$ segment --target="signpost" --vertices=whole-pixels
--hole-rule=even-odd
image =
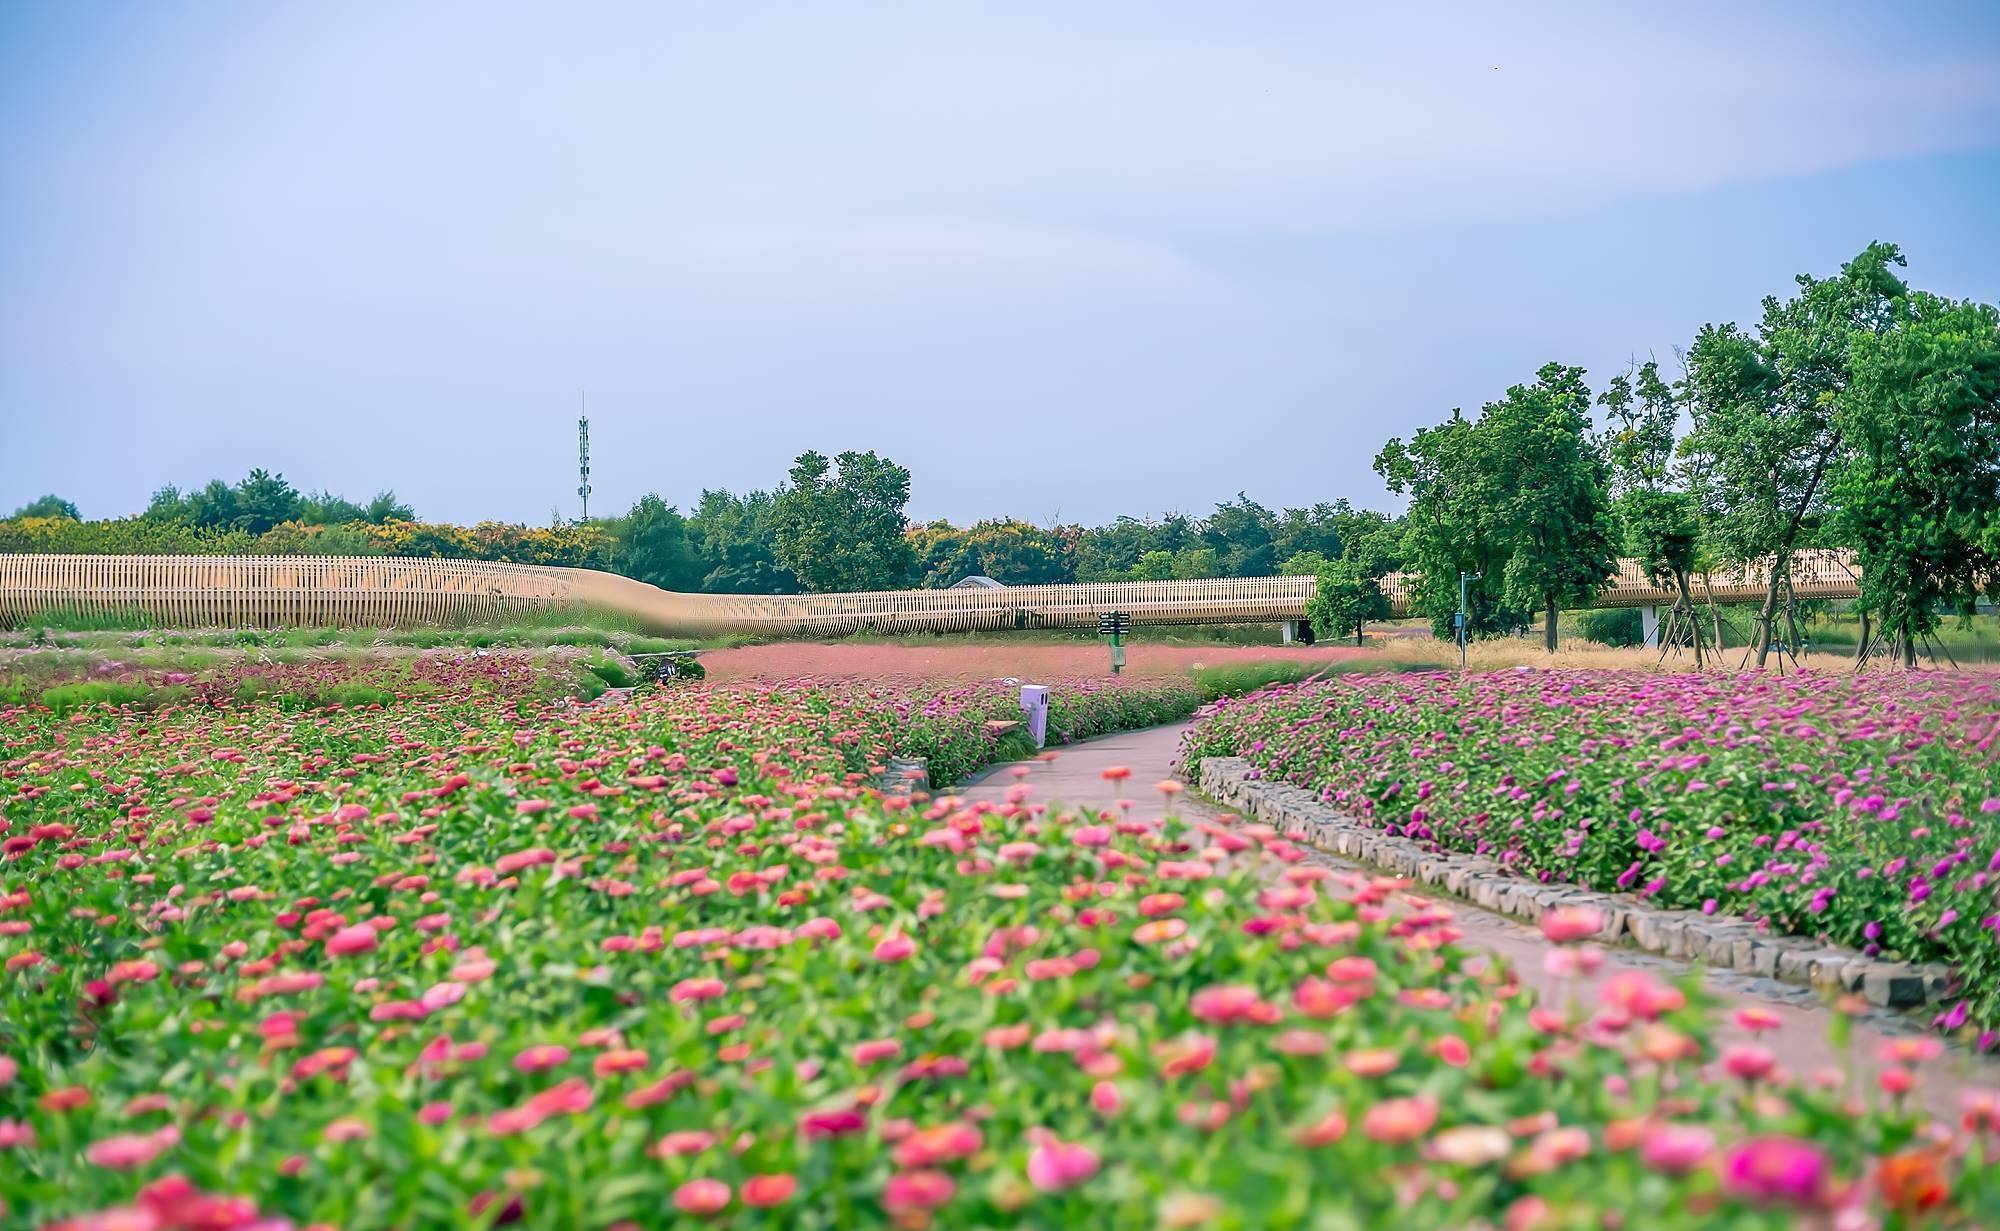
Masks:
[[[1467,605],[1467,582],[1483,579],[1483,572],[1468,573],[1461,571],[1459,575],[1460,602],[1459,609],[1454,615],[1454,621],[1460,652],[1462,673],[1466,667],[1468,626],[1469,620]]]
[[[1099,613],[1098,622],[1100,636],[1108,636],[1110,640],[1112,670],[1114,675],[1120,674],[1126,662],[1126,656],[1122,638],[1130,632],[1130,617],[1128,613],[1117,611]]]

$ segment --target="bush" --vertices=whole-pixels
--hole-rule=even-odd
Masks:
[[[1315,664],[1297,661],[1274,660],[1196,668],[1190,673],[1206,702],[1227,696],[1241,696],[1279,684],[1297,683],[1319,672],[1320,668]]]
[[[1643,644],[1643,624],[1640,612],[1635,608],[1590,610],[1582,613],[1578,619],[1579,634],[1584,638],[1612,648],[1634,647]]]

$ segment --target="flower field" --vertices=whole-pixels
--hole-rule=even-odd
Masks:
[[[2000,1098],[1969,1095],[1962,1123],[1930,1125],[1908,1096],[1938,1045],[1912,1041],[1878,1092],[1786,1074],[1756,1047],[1711,1055],[1704,1009],[1686,991],[1641,974],[1609,978],[1587,1002],[1542,1004],[1455,946],[1449,912],[1393,899],[1394,885],[1336,876],[1273,832],[1178,820],[1171,790],[1099,816],[1036,804],[1030,771],[1002,805],[884,798],[869,783],[888,754],[928,754],[941,781],[994,755],[986,719],[1011,714],[1010,689],[801,683],[640,693],[631,704],[580,707],[474,683],[347,709],[201,703],[159,712],[0,710],[0,1222],[73,1228],[714,1227],[1727,1227],[1989,1225],[2000,1219]],[[1189,712],[1186,684],[1079,682],[1057,687],[1052,729],[1078,737]],[[1591,919],[1549,921],[1570,960],[1588,966]]]
[[[1761,919],[1775,930],[1952,966],[1963,993],[1938,1024],[1975,1031],[1978,1045],[1992,1046],[2000,1013],[2000,676],[1973,674],[1667,676],[1639,672],[1523,671],[1482,674],[1352,678],[1225,702],[1189,738],[1190,755],[1243,755],[1270,777],[1319,789],[1326,799],[1395,833],[1496,858],[1524,876],[1641,894],[1658,904]]]

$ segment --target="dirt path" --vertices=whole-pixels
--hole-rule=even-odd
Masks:
[[[1852,1050],[1844,1056],[1828,1039],[1832,1012],[1812,989],[1728,971],[1705,971],[1702,984],[1717,1005],[1718,1021],[1712,1037],[1719,1047],[1755,1042],[1778,1056],[1784,1069],[1802,1078],[1839,1074],[1845,1059],[1871,1080],[1884,1065],[1877,1059],[1878,1049],[1891,1040],[1929,1035],[1918,1020],[1874,1009],[1854,1021]],[[1158,815],[1164,798],[1153,785],[1169,777],[1186,723],[1118,734],[1060,749],[1052,761],[1034,764],[1025,779],[1039,801],[1105,809],[1122,799],[1133,801],[1136,813]],[[1465,944],[1512,962],[1522,982],[1547,1000],[1571,993],[1594,1005],[1596,983],[1621,970],[1645,969],[1676,980],[1689,969],[1685,964],[1628,948],[1611,948],[1596,976],[1564,982],[1544,970],[1544,956],[1552,949],[1535,927],[1438,895],[1424,895],[1426,901],[1449,903]],[[1931,1065],[1921,1092],[1932,1113],[1956,1121],[1960,1091],[1972,1087],[2000,1087],[2000,1057],[1978,1057],[1956,1046]],[[965,799],[998,801],[1017,780],[1005,765],[970,781],[955,792]],[[1733,1021],[1736,1009],[1762,1008],[1778,1016],[1781,1025],[1754,1038]],[[1177,812],[1221,820],[1234,816],[1190,792],[1177,797]],[[1101,772],[1109,766],[1126,766],[1132,775],[1120,785],[1104,779]],[[1336,857],[1320,855],[1318,861],[1335,868],[1376,872]]]

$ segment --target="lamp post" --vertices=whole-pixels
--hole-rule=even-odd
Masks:
[[[1460,651],[1462,672],[1466,669],[1467,661],[1468,612],[1467,595],[1468,582],[1483,579],[1483,571],[1470,573],[1461,570],[1459,574],[1459,583],[1460,597],[1459,608],[1454,617]]]

